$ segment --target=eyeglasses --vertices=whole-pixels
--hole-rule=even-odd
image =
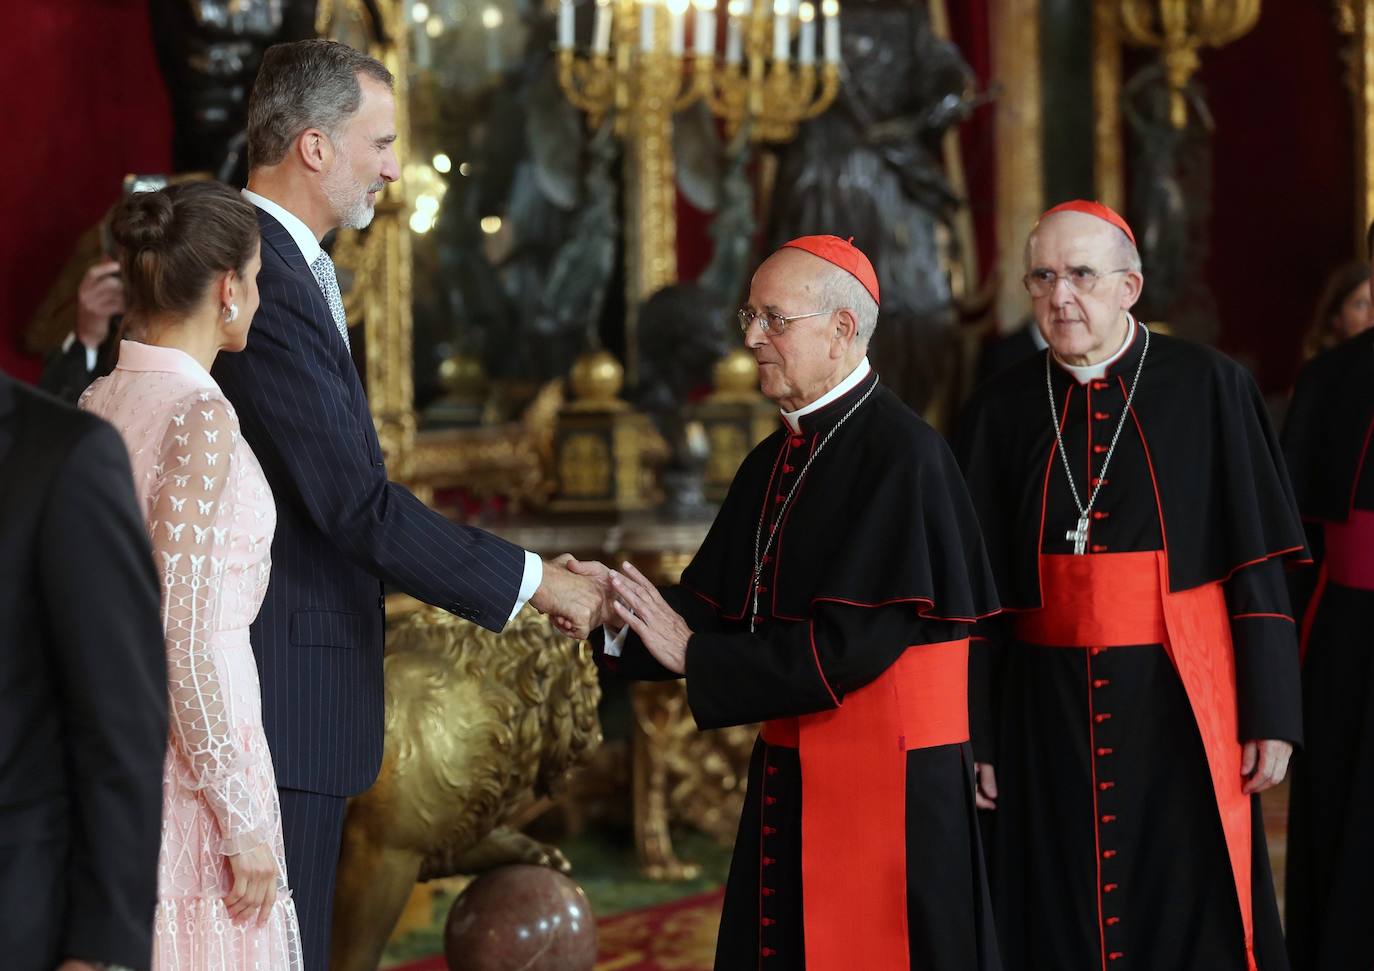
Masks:
[[[1047,269],[1035,269],[1023,277],[1023,283],[1030,294],[1035,297],[1045,297],[1051,295],[1061,279],[1066,280],[1071,288],[1078,294],[1089,294],[1093,292],[1102,276],[1132,271],[1129,267],[1100,272],[1090,267],[1072,267],[1063,275]]]
[[[742,307],[737,312],[741,333],[747,335],[750,326],[757,320],[764,334],[771,337],[781,336],[785,333],[792,321],[827,315],[836,311],[830,310],[787,316],[774,312],[755,311],[752,307]]]

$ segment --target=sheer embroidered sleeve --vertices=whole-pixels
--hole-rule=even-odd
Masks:
[[[270,820],[245,777],[248,761],[232,722],[230,704],[210,640],[218,626],[231,520],[233,454],[238,432],[237,422],[227,403],[217,395],[200,393],[178,404],[173,410],[159,456],[151,499],[150,527],[162,585],[164,631],[167,656],[172,747],[219,822],[224,854],[235,855],[269,839]]]

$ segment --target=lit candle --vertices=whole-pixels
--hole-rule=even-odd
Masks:
[[[612,20],[612,12],[610,0],[596,0],[593,36],[593,54],[606,55],[609,50]]]
[[[654,5],[652,0],[643,0],[639,5],[640,27],[640,50],[645,53],[651,53],[654,48]]]
[[[575,28],[575,15],[572,0],[561,0],[559,6],[558,29],[558,47],[565,50],[574,48]]]
[[[685,15],[689,4],[688,0],[666,0],[666,4],[670,17],[669,42],[669,51],[672,56],[679,57],[684,53],[685,43]]]
[[[778,62],[788,61],[790,36],[790,0],[774,0],[774,30],[773,61]]]
[[[747,0],[729,0],[727,10],[728,15],[727,26],[727,35],[725,60],[728,65],[739,65],[742,61],[743,33],[742,19],[747,14]]]
[[[823,0],[821,9],[824,20],[824,59],[827,64],[838,64],[841,58],[840,48],[839,14],[840,6],[838,0]]]
[[[715,51],[716,31],[716,0],[696,0],[696,9],[694,31],[694,53],[699,58],[709,58],[713,56]]]
[[[799,65],[804,66],[813,66],[815,59],[815,9],[813,3],[804,1],[799,5],[798,14],[800,23],[799,40]]]
[[[499,74],[502,68],[501,36],[499,29],[502,25],[503,19],[501,11],[493,6],[488,6],[483,10],[482,21],[487,37],[487,66],[489,74]]]

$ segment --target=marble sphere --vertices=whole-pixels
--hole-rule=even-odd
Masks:
[[[567,876],[546,867],[520,864],[500,867],[478,877],[454,900],[444,928],[445,954],[449,971],[593,971],[597,956],[597,935],[595,921],[585,892]]]

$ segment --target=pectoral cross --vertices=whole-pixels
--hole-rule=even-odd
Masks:
[[[1085,514],[1078,519],[1076,528],[1065,532],[1065,539],[1073,541],[1074,547],[1073,551],[1075,555],[1083,555],[1086,551],[1086,546],[1088,535],[1088,528],[1089,516]]]

